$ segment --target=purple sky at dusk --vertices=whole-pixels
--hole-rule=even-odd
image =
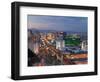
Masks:
[[[81,32],[87,32],[88,20],[88,18],[86,17],[78,17],[64,16],[52,16],[38,15],[28,15],[27,19],[28,23],[28,29],[35,28],[35,29],[44,30],[54,30],[58,31],[56,30],[61,31],[66,31]]]

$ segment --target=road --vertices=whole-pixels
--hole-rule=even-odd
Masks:
[[[63,55],[60,50],[56,49],[53,45],[52,46],[46,38],[42,38],[42,40],[43,46],[39,48],[41,49],[38,49],[41,51],[39,52],[45,55],[49,54],[50,53],[52,57],[55,56],[56,56],[56,59],[60,61],[63,65],[71,65],[76,63],[73,62],[69,59],[68,58],[64,59]]]

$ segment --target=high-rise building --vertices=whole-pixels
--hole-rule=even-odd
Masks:
[[[56,40],[56,49],[63,50],[65,47],[65,41],[63,40]]]
[[[40,44],[37,42],[38,43],[34,43],[33,50],[35,54],[38,54],[39,52],[39,48]]]
[[[33,52],[37,54],[39,52],[40,42],[40,33],[36,31],[32,32],[32,30],[28,30],[28,48],[33,51]]]
[[[85,51],[87,51],[87,41],[82,41],[81,45],[81,49]]]
[[[29,39],[33,36],[32,31],[28,29],[28,39]]]

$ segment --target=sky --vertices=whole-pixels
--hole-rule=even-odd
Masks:
[[[46,30],[52,30],[61,31],[65,31],[80,32],[87,32],[88,20],[88,18],[86,17],[78,17],[64,16],[55,16],[41,15],[28,15],[27,19],[28,23],[28,29],[35,28],[33,29]]]

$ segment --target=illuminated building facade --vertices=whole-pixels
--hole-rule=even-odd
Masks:
[[[85,51],[87,51],[87,41],[82,41],[81,45],[81,49]]]

